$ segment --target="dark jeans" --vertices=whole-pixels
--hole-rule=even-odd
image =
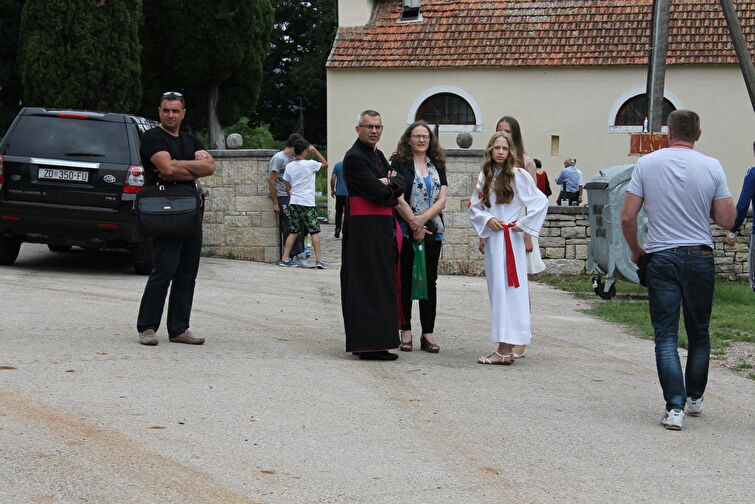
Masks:
[[[436,314],[437,297],[436,293],[437,273],[439,259],[441,254],[442,242],[437,240],[432,236],[424,241],[425,247],[428,299],[419,301],[420,320],[423,334],[433,333]],[[412,301],[411,297],[412,283],[412,273],[414,254],[411,237],[405,237],[402,245],[401,260],[401,286],[402,308],[406,320],[400,330],[411,330],[411,323]]]
[[[569,201],[569,206],[579,205],[579,192],[572,192],[561,190],[557,200],[557,204],[560,205],[561,201],[565,199]]]
[[[714,287],[714,258],[711,250],[698,247],[679,247],[651,254],[647,270],[647,280],[650,314],[655,334],[655,349],[657,370],[667,409],[684,408],[688,396],[694,399],[702,397],[707,383],[709,363],[710,341],[708,330],[711,312]],[[685,372],[683,376],[677,348],[680,306],[682,308],[688,341],[688,354]]]
[[[344,210],[345,204],[348,196],[336,195],[335,198],[335,232],[340,232],[342,225],[342,221]]]
[[[189,329],[195,282],[198,271],[202,241],[201,229],[198,236],[189,238],[152,239],[154,265],[147,281],[141,301],[137,322],[137,328],[140,333],[148,329],[158,331],[168,290],[170,286],[170,294],[167,321],[168,334],[170,338],[176,337]]]
[[[291,220],[289,204],[290,196],[278,196],[278,200],[280,209],[279,216],[279,254],[282,256],[284,249],[285,242],[289,234],[290,224]],[[304,236],[306,236],[306,232],[304,233],[300,233],[291,250],[289,257],[291,258],[303,252],[304,250]]]

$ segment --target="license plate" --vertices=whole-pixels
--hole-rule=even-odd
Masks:
[[[88,171],[53,168],[39,168],[38,177],[41,180],[56,180],[76,182],[88,182]]]

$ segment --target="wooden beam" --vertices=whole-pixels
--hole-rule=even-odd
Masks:
[[[721,4],[739,63],[741,70],[753,109],[755,112],[755,70],[749,48],[743,34],[739,20],[732,0],[720,0]]]
[[[670,0],[654,0],[653,7],[653,15],[651,31],[651,47],[646,95],[648,100],[648,107],[649,133],[661,133],[666,66],[666,62],[668,47],[669,19],[669,6]]]

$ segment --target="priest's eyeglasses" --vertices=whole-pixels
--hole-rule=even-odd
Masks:
[[[378,125],[362,124],[357,125],[362,128],[364,128],[372,130],[380,131],[383,129],[383,125]]]

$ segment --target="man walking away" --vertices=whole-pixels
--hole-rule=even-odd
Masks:
[[[339,161],[335,165],[333,169],[330,181],[331,196],[335,199],[335,228],[334,237],[339,239],[342,226],[342,220],[348,194],[343,174],[343,162]]]
[[[644,265],[651,321],[654,329],[657,370],[665,401],[665,412],[660,422],[669,430],[682,430],[685,404],[689,415],[696,416],[702,412],[703,395],[706,388],[709,364],[710,340],[708,331],[713,297],[715,270],[709,216],[723,229],[729,229],[734,221],[735,210],[720,161],[693,150],[701,134],[699,116],[691,110],[677,110],[670,114],[668,120],[668,147],[639,158],[628,187],[621,216],[623,233],[632,253],[632,261]],[[683,312],[688,344],[686,368],[683,375],[677,349],[680,306]],[[644,204],[648,220],[647,241],[644,250],[637,240],[637,215]]]
[[[140,343],[144,345],[157,345],[156,333],[161,320],[167,292],[170,286],[170,297],[168,309],[167,326],[169,341],[190,344],[204,344],[205,338],[193,336],[189,329],[189,324],[196,278],[199,266],[202,241],[201,226],[196,236],[179,238],[156,238],[152,240],[154,266],[149,276],[141,301],[137,322]],[[183,94],[175,92],[166,92],[161,99],[159,109],[160,125],[144,133],[141,140],[140,153],[144,170],[145,184],[166,183],[185,184],[196,188],[196,179],[212,175],[214,171],[214,160],[204,147],[200,139],[196,136],[179,130],[186,113]]]

